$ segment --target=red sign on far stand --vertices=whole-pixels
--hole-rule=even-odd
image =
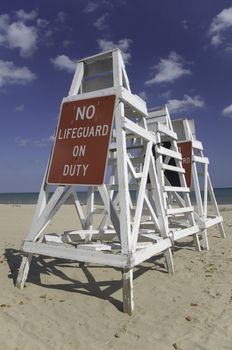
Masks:
[[[115,95],[107,96],[75,101],[64,102],[62,106],[51,159],[47,178],[47,182],[51,184],[88,185],[101,185],[104,181],[105,171],[112,125],[115,101]]]
[[[178,148],[182,156],[182,165],[185,170],[185,176],[187,187],[191,188],[192,169],[192,142],[190,141],[187,141],[183,142],[178,142]]]

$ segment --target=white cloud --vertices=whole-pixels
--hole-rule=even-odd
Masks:
[[[103,39],[99,39],[97,40],[99,47],[103,52],[106,51],[111,50],[115,48],[119,48],[122,52],[123,58],[125,63],[128,63],[131,57],[130,51],[130,47],[132,42],[132,40],[128,38],[124,38],[126,39],[121,39],[117,42],[115,43],[112,41]]]
[[[105,13],[94,22],[94,26],[99,30],[104,30],[106,27],[106,23],[105,23],[107,16],[108,18],[108,13]]]
[[[189,29],[189,24],[187,20],[185,19],[181,21],[181,23],[184,29],[187,30]]]
[[[19,20],[26,21],[34,20],[38,15],[38,11],[36,10],[32,10],[32,11],[27,13],[27,11],[26,13],[23,9],[19,9],[21,10],[16,11],[16,15]]]
[[[28,56],[33,53],[37,46],[38,35],[36,26],[28,26],[22,21],[11,22],[8,14],[4,14],[0,16],[0,44],[1,44],[11,49],[19,49],[21,56]]]
[[[66,19],[66,15],[65,12],[61,11],[59,11],[57,15],[57,19],[60,23],[64,23]]]
[[[196,108],[203,108],[205,104],[203,99],[199,96],[191,97],[188,95],[184,95],[183,99],[182,100],[174,99],[170,99],[167,104],[170,111],[173,112],[181,112],[185,111],[189,109]]]
[[[222,114],[227,117],[232,118],[232,104],[228,106],[223,109]]]
[[[53,62],[54,67],[60,70],[63,70],[67,72],[72,73],[75,71],[76,67],[76,61],[69,58],[68,56],[64,55],[58,55],[58,56],[52,59],[51,60],[52,64]]]
[[[43,18],[38,17],[38,10],[33,10],[30,12],[25,12],[22,8],[13,14],[4,14],[0,15],[0,45],[5,47],[9,49],[17,49],[22,57],[31,56],[35,51],[38,47],[38,45],[49,45],[53,44],[51,37],[54,31],[58,31],[65,20],[66,15],[63,11],[59,11],[56,19],[50,22]]]
[[[24,110],[24,104],[16,106],[15,110],[16,112],[20,112]]]
[[[13,62],[0,60],[0,86],[11,84],[19,84],[23,85],[29,83],[35,79],[36,75],[30,71],[27,67],[19,67],[15,66]]]
[[[36,21],[37,26],[42,29],[47,29],[47,28],[49,24],[49,23],[48,21],[44,19],[38,18]]]
[[[210,25],[209,31],[209,35],[211,38],[211,44],[216,47],[222,44],[224,40],[224,34],[228,29],[232,29],[232,7],[223,10],[214,17]]]
[[[62,46],[65,47],[67,47],[71,45],[72,43],[72,41],[68,40],[63,40],[62,42]]]
[[[168,90],[157,94],[157,97],[165,100],[169,99],[172,92],[172,90]]]
[[[20,138],[16,138],[15,141],[16,144],[21,147],[26,147],[30,142],[30,140],[28,139]]]
[[[46,147],[48,144],[48,140],[46,139],[41,139],[39,140],[33,140],[33,144],[34,146],[39,148]]]
[[[182,77],[182,76],[191,74],[191,70],[186,68],[184,68],[184,63],[185,63],[183,59],[180,55],[175,52],[170,52],[167,58],[161,58],[158,64],[151,68],[156,70],[155,71],[155,75],[151,79],[146,81],[144,85],[151,85],[161,83],[165,83],[169,82],[171,83],[176,80]]]
[[[89,2],[86,7],[85,6],[84,12],[88,13],[92,13],[93,12],[99,7],[99,3],[95,2]]]
[[[37,31],[35,27],[30,27],[21,22],[15,22],[11,24],[10,24],[8,28],[6,37],[7,39],[8,44],[10,48],[18,48],[20,51],[20,55],[23,56],[29,56],[35,51],[38,37]]]
[[[20,147],[33,146],[39,148],[46,147],[50,145],[54,140],[54,136],[51,136],[47,138],[36,139],[38,140],[33,140],[26,138],[24,138],[16,137],[14,141]]]

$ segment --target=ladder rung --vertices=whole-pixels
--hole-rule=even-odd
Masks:
[[[171,130],[166,126],[160,123],[158,123],[157,127],[157,131],[171,137],[172,139],[177,140],[177,134],[173,131]]]
[[[160,154],[168,156],[172,158],[179,159],[177,160],[182,160],[182,156],[180,152],[174,151],[161,146],[157,148],[157,152]]]
[[[178,230],[173,232],[174,238],[174,240],[180,239],[184,237],[198,233],[199,233],[199,229],[198,225],[194,225],[196,226],[189,227],[181,230]]]
[[[209,164],[209,161],[207,157],[194,156],[193,159],[194,162],[202,163],[207,164]]]
[[[181,207],[183,208],[178,208],[168,209],[166,210],[167,214],[168,215],[183,214],[181,213],[193,212],[193,207]]]
[[[190,192],[190,189],[186,187],[182,187],[168,186],[164,186],[164,191],[169,192]]]
[[[158,241],[162,240],[162,236],[161,238],[158,234],[150,233],[140,233],[140,236],[144,237],[153,241]]]
[[[178,167],[166,164],[162,164],[162,169],[167,170],[168,170],[181,173],[185,173],[185,169],[183,168]]]
[[[192,147],[194,148],[202,151],[203,150],[203,146],[201,142],[196,140],[193,140],[192,143]]]

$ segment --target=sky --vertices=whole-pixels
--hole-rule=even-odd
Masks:
[[[214,187],[232,187],[232,2],[225,0],[155,0],[101,0],[97,1],[69,0],[47,1],[43,0],[2,1],[0,8],[0,93],[1,119],[0,136],[1,141],[0,158],[0,192],[38,192],[40,187],[52,146],[54,131],[57,123],[60,105],[63,97],[67,96],[75,69],[77,60],[117,47],[122,50],[132,91],[145,99],[149,108],[167,104],[172,118],[191,118],[195,120],[198,140],[203,142],[205,155],[209,157],[210,163],[209,170]]]

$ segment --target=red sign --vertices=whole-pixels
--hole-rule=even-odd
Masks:
[[[185,142],[178,142],[178,149],[182,156],[182,163],[183,167],[185,170],[185,175],[187,187],[191,187],[192,168],[192,143],[191,141],[187,141]]]
[[[115,100],[115,95],[107,96],[75,101],[64,102],[62,106],[51,159],[48,173],[47,182],[51,184],[90,185],[101,185],[104,181],[105,171],[112,126],[113,115]]]

